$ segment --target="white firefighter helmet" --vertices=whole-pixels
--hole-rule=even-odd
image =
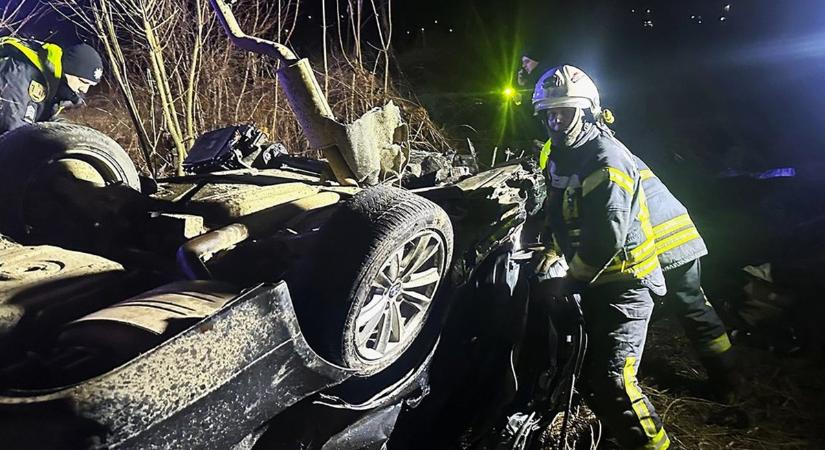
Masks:
[[[600,119],[602,114],[598,90],[592,79],[579,68],[569,65],[563,65],[552,68],[541,75],[537,83],[533,94],[532,101],[535,113],[552,108],[567,107],[574,107],[589,110],[595,119]]]

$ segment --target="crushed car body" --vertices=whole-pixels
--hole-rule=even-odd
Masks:
[[[258,441],[289,434],[289,412],[313,407],[349,412],[343,422],[325,433],[294,438],[326,442],[327,448],[355,448],[376,437],[385,443],[404,406],[414,407],[428,392],[428,372],[456,299],[472,299],[480,278],[492,278],[511,286],[518,278],[518,264],[506,263],[504,275],[491,260],[520,253],[521,225],[543,205],[543,177],[531,161],[516,160],[479,172],[476,163],[458,155],[432,155],[450,165],[428,170],[416,164],[398,108],[390,103],[345,126],[335,121],[307,63],[276,44],[243,35],[223,0],[212,3],[235,43],[291,63],[284,78],[288,97],[312,146],[324,151],[326,162],[291,156],[249,124],[210,131],[197,140],[184,164],[189,174],[160,180],[142,179],[121,147],[103,134],[74,124],[44,123],[14,129],[0,139],[0,340],[0,433],[9,448],[31,447],[84,448],[250,448]]]

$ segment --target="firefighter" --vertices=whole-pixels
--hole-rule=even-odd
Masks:
[[[554,147],[549,157],[548,212],[555,240],[568,262],[569,269],[565,277],[543,281],[539,286],[539,295],[558,297],[579,293],[589,342],[583,376],[590,406],[610,429],[624,449],[667,449],[670,442],[661,420],[638,384],[636,374],[642,355],[653,304],[651,292],[661,296],[666,293],[664,279],[656,252],[654,236],[640,174],[633,156],[605,125],[597,88],[590,78],[578,68],[566,65],[550,69],[541,76],[535,88],[532,101],[535,112],[542,120]]]
[[[734,360],[730,341],[724,325],[707,299],[701,286],[701,271],[700,258],[709,252],[684,206],[638,156],[635,163],[639,169],[643,187],[648,202],[659,261],[663,271],[668,291],[664,299],[664,306],[677,316],[702,363],[706,368],[712,390],[720,400],[730,402],[739,383],[734,371]]]
[[[100,56],[94,48],[83,43],[63,48],[56,44],[12,37],[2,37],[0,41],[0,133],[31,123],[52,120],[64,108],[82,105],[85,95],[90,87],[98,84],[103,74],[103,64]]]
[[[650,213],[660,264],[664,273],[667,289],[663,306],[676,315],[707,373],[711,390],[718,400],[731,404],[742,381],[734,370],[736,365],[731,343],[723,323],[706,297],[701,286],[701,269],[700,258],[709,252],[683,204],[673,195],[665,185],[640,158],[635,157],[636,165],[639,170]],[[550,245],[545,253],[537,255],[536,271],[540,280],[559,258],[557,250]],[[552,148],[551,141],[547,139],[539,155],[539,167],[545,172]],[[612,120],[612,115],[608,115],[609,124]]]

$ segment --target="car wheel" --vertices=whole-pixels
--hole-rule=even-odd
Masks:
[[[50,177],[54,177],[56,173],[70,174],[73,178],[102,185],[121,183],[139,191],[140,182],[136,168],[128,155],[119,144],[102,133],[87,127],[73,124],[44,122],[21,127],[4,133],[0,139],[0,202],[3,206],[3,213],[0,217],[0,232],[23,240],[32,221],[27,215],[27,205],[36,204],[41,211],[49,208],[42,203],[50,198],[46,187]],[[51,212],[60,211],[59,207]]]
[[[316,251],[305,258],[305,262],[291,274],[290,283],[305,336],[320,354],[331,361],[352,369],[359,376],[371,375],[391,365],[414,341],[424,326],[450,263],[453,247],[452,227],[448,216],[439,206],[417,195],[397,188],[379,186],[364,190],[342,205],[323,227]]]

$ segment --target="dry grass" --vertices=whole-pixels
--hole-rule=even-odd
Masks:
[[[741,372],[745,380],[745,387],[737,403],[730,407],[706,399],[701,391],[689,387],[702,385],[704,374],[691,354],[690,348],[677,326],[670,318],[652,325],[646,355],[647,361],[642,368],[642,381],[646,392],[664,420],[669,433],[677,448],[710,450],[719,449],[753,450],[782,449],[810,449],[825,448],[822,426],[825,422],[825,410],[821,404],[825,397],[825,367],[814,360],[815,356],[791,358],[755,349],[738,347]],[[670,380],[655,373],[667,371],[677,376]],[[741,412],[747,416],[747,423],[736,419]],[[654,374],[650,377],[645,376],[645,370]]]
[[[241,60],[232,62],[231,58],[207,80],[203,81],[198,95],[199,109],[199,122],[203,130],[239,123],[256,123],[273,141],[282,142],[292,153],[318,157],[320,153],[311,151],[274,76],[274,68],[253,55],[233,54]],[[367,69],[351,66],[333,58],[330,74],[328,97],[334,112],[341,121],[352,122],[373,107],[380,106],[391,100],[399,106],[405,119],[410,125],[412,146],[418,149],[441,152],[451,147],[441,128],[431,120],[426,110],[410,95],[390,84],[389,92],[384,92],[381,78]],[[147,168],[139,151],[137,138],[123,102],[114,88],[104,86],[89,98],[87,107],[66,112],[66,117],[70,120],[99,130],[110,136],[127,149],[140,169],[145,172]],[[174,149],[171,141],[161,135],[154,156],[156,165],[164,175],[173,172],[175,165]],[[156,106],[151,103],[151,98],[138,96],[136,100],[143,110],[151,112]],[[245,67],[251,67],[255,75],[245,75]]]
[[[791,358],[756,349],[736,347],[741,359],[741,372],[745,379],[745,387],[736,404],[728,406],[708,399],[704,371],[693,356],[689,345],[673,319],[666,319],[651,326],[641,377],[643,389],[663,419],[674,449],[701,450],[759,450],[780,449],[809,450],[825,448],[825,409],[821,403],[825,398],[825,373],[820,354]],[[590,449],[592,440],[599,436],[596,418],[584,406],[572,426],[570,442],[577,441],[576,450]],[[555,450],[557,446],[558,426],[551,426],[544,434],[542,449]],[[611,441],[602,439],[599,449],[617,449]]]

